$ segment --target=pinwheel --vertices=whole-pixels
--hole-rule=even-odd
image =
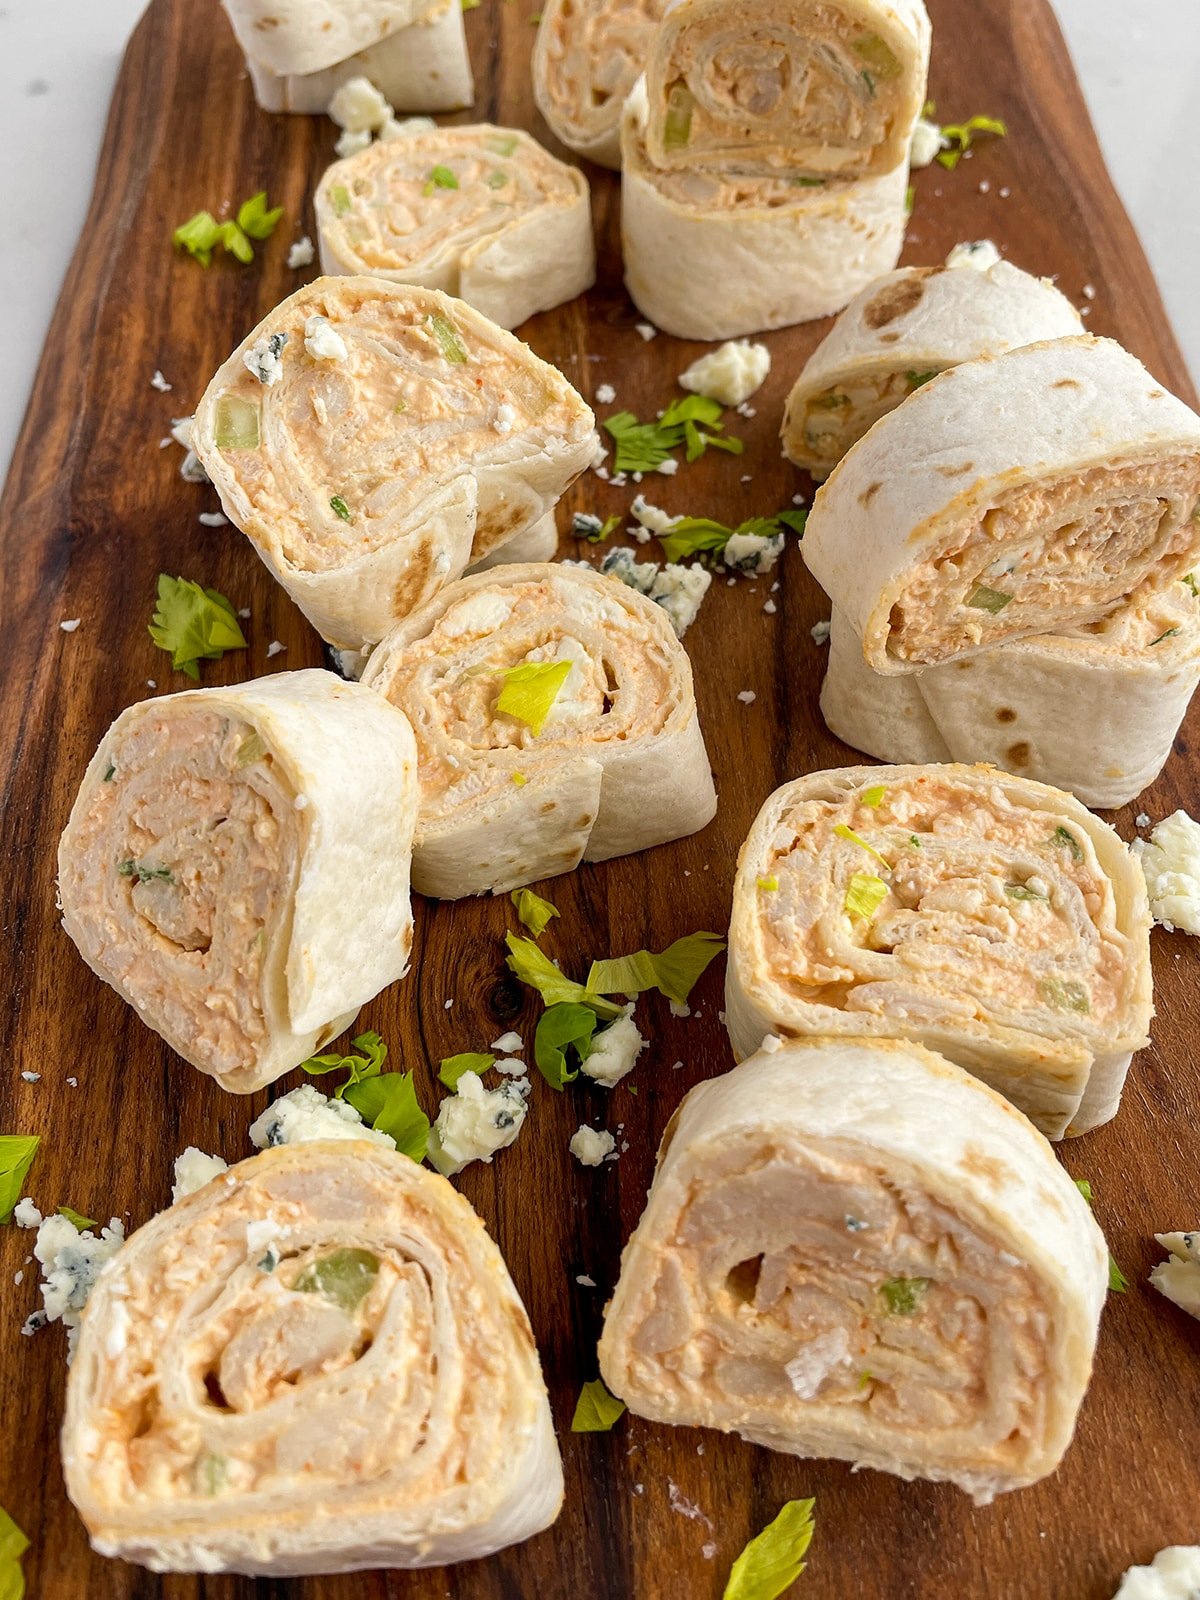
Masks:
[[[536,104],[556,137],[567,147],[605,167],[620,167],[620,120],[623,103],[643,69],[650,45],[664,13],[666,0],[548,0],[543,7],[533,53],[533,85]]]
[[[864,177],[799,180],[790,175],[655,166],[648,154],[646,140],[648,109],[644,83],[640,82],[627,100],[622,125],[622,228],[626,284],[638,308],[655,325],[681,338],[712,340],[726,339],[824,316],[841,310],[853,296],[895,265],[903,245],[908,168],[904,161],[886,173]]]
[[[580,295],[594,283],[595,267],[588,184],[579,171],[552,158],[529,134],[488,124],[436,129],[377,143],[327,169],[317,189],[314,201],[323,270],[328,273],[368,274],[399,283],[418,284],[459,296],[503,328],[513,328],[534,314]]]
[[[225,514],[248,536],[264,561],[324,638],[350,650],[372,642],[470,565],[535,527],[592,459],[593,414],[561,374],[472,308],[433,290],[365,277],[319,278],[283,302],[243,341],[210,382],[192,424],[195,448],[220,495]]]
[[[805,532],[804,559],[860,642],[865,663],[878,673],[910,672],[980,653],[1006,641],[1082,628],[1190,573],[1200,556],[1200,417],[1156,383],[1139,362],[1113,342],[1081,336],[1036,344],[957,365],[922,386],[853,446],[818,493]]]
[[[356,0],[352,6],[335,0],[222,0],[243,53],[259,105],[272,112],[324,113],[341,85],[353,77],[367,77],[395,108],[408,112],[454,111],[471,103],[474,91],[460,0]]]
[[[362,681],[405,711],[417,734],[421,796],[413,872],[418,891],[443,898],[509,890],[587,862],[610,859],[693,833],[711,821],[717,804],[695,702],[690,664],[663,609],[628,587],[582,566],[528,564],[503,567],[458,581],[394,629],[371,655]]]
[[[918,673],[888,676],[870,670],[863,659],[860,641],[838,611],[833,613],[828,666],[821,694],[821,709],[830,731],[853,747],[887,762],[989,762],[1026,777],[1068,790],[1090,807],[1117,808],[1134,799],[1155,780],[1166,761],[1200,676],[1200,603],[1190,581],[1147,593],[1102,620],[1070,631],[1020,640]]]
[[[1085,1132],[1114,1116],[1132,1052],[1146,1044],[1152,1009],[1147,895],[1140,868],[1118,835],[1069,794],[985,767],[933,765],[852,768],[813,774],[782,786],[764,804],[741,850],[734,890],[726,991],[726,1020],[735,1054],[748,1057],[767,1035],[914,1038],[976,1074],[1005,1096],[1051,1138]]]
[[[90,762],[59,848],[59,892],[64,927],[86,961],[182,1057],[233,1092],[248,1093],[275,1080],[343,1031],[363,1004],[405,973],[412,941],[409,872],[417,802],[416,750],[405,717],[369,691],[323,671],[306,669],[228,688],[192,690],[139,703],[121,713]]]
[[[530,1537],[554,1521],[562,1501],[563,1479],[544,1383],[527,1318],[502,1258],[470,1206],[444,1179],[379,1144],[342,1140],[280,1146],[244,1161],[152,1219],[126,1242],[92,1290],[69,1379],[62,1448],[67,1489],[98,1551],[162,1571],[283,1575],[438,1565],[480,1557]]]
[[[1031,1124],[984,1085],[918,1044],[815,1039],[787,1044],[691,1091],[669,1126],[645,1211],[627,1247],[600,1343],[600,1368],[608,1387],[636,1413],[656,1421],[722,1429],[795,1456],[838,1458],[902,1476],[950,1481],[982,1503],[1052,1473],[1068,1447],[1089,1377],[1108,1276],[1106,1245],[1084,1199]]]
[[[953,252],[947,267],[899,269],[871,283],[848,305],[806,363],[788,397],[782,432],[785,454],[799,466],[822,479],[871,426],[944,369],[970,359],[1041,341],[1080,334],[1083,326],[1077,311],[1055,286],[1000,259],[980,270],[969,252]]]

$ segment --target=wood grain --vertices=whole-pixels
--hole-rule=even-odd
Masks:
[[[1133,1287],[1107,1307],[1095,1380],[1067,1463],[1049,1482],[977,1511],[958,1492],[771,1454],[731,1439],[624,1419],[609,1436],[566,1432],[580,1381],[593,1375],[601,1309],[647,1190],[657,1138],[686,1087],[732,1064],[720,1020],[720,963],[705,976],[686,1021],[645,1000],[653,1044],[630,1083],[610,1093],[583,1082],[559,1098],[540,1083],[519,1145],[459,1180],[503,1248],[539,1339],[566,1460],[568,1502],[556,1527],[526,1545],[459,1570],[283,1583],[156,1577],[93,1555],[63,1492],[56,1448],[65,1372],[60,1328],[23,1341],[17,1329],[36,1301],[32,1268],[14,1285],[32,1237],[11,1227],[0,1235],[0,1374],[4,1419],[0,1498],[34,1540],[25,1564],[30,1595],[61,1600],[229,1600],[254,1594],[315,1600],[718,1597],[736,1551],[790,1496],[817,1495],[818,1532],[798,1596],[871,1600],[1103,1600],[1126,1565],[1199,1534],[1200,1327],[1145,1287],[1157,1229],[1198,1224],[1197,948],[1185,937],[1155,933],[1156,1043],[1136,1061],[1118,1120],[1062,1152],[1071,1173],[1092,1178],[1099,1216]],[[193,576],[251,607],[250,649],[204,669],[209,684],[323,662],[321,645],[236,532],[198,524],[215,497],[178,479],[179,452],[157,443],[247,329],[300,280],[284,266],[289,238],[313,230],[307,197],[334,144],[329,121],[260,114],[215,0],[154,0],[131,42],[117,86],[88,224],[63,290],[2,505],[7,691],[0,701],[0,867],[5,919],[0,955],[1,1127],[44,1135],[31,1186],[38,1203],[140,1222],[168,1201],[171,1159],[189,1142],[236,1159],[249,1150],[245,1129],[271,1096],[233,1099],[179,1061],[83,965],[56,924],[53,851],[85,764],[108,722],[131,701],[184,686],[145,633],[158,570]],[[946,120],[981,111],[1004,116],[1012,134],[949,172],[919,173],[906,260],[933,264],[958,240],[991,236],[1021,265],[1053,274],[1076,301],[1093,285],[1090,327],[1121,339],[1175,392],[1192,395],[1143,255],[1108,180],[1057,26],[1044,0],[930,0],[936,35],[931,90]],[[781,564],[777,615],[763,613],[771,581],[714,587],[688,640],[721,801],[719,817],[700,837],[555,881],[551,893],[563,914],[543,942],[575,972],[587,959],[726,925],[736,850],[763,798],[783,779],[848,760],[816,711],[823,659],[808,630],[829,611],[793,548]],[[518,1026],[530,1037],[535,1012],[501,965],[508,901],[418,905],[414,973],[363,1011],[436,1102],[432,1062]],[[602,273],[595,293],[527,325],[527,339],[590,396],[611,381],[621,405],[651,415],[697,348],[662,337],[644,345],[620,283],[617,180],[592,171]],[[744,433],[743,463],[707,458],[654,488],[667,508],[735,520],[784,507],[804,484],[780,458],[776,435],[784,394],[823,324],[770,336],[774,367]],[[474,114],[547,133],[532,110],[528,68],[533,0],[488,0],[467,16],[480,92]],[[249,270],[221,262],[206,273],[169,250],[169,228],[200,207],[237,201],[265,185],[288,219]],[[1196,800],[1198,761],[1186,728],[1163,780],[1116,821],[1128,838],[1135,809],[1157,817]],[[617,1164],[585,1171],[567,1155],[567,1140],[581,1119],[615,1128],[625,1147]],[[565,508],[621,512],[632,496],[587,475]],[[704,1515],[697,1521],[671,1510],[671,1484]],[[175,385],[168,395],[150,387],[156,367]]]

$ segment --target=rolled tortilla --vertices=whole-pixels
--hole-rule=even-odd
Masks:
[[[803,368],[789,396],[782,429],[784,454],[821,480],[873,424],[946,367],[1027,344],[1082,333],[1080,314],[1054,285],[1001,260],[981,271],[966,255],[955,266],[898,269],[865,288],[846,308]]]
[[[62,1451],[67,1488],[97,1551],[161,1571],[287,1575],[433,1566],[481,1557],[532,1536],[555,1520],[563,1495],[562,1471],[542,1375],[527,1316],[499,1252],[470,1206],[444,1179],[379,1144],[338,1140],[279,1146],[242,1162],[149,1221],[126,1242],[91,1292],[68,1384]]]
[[[533,83],[535,102],[553,133],[567,147],[602,166],[620,168],[620,122],[623,103],[643,69],[666,5],[666,0],[546,0],[533,49]]]
[[[831,732],[854,748],[891,763],[984,762],[1069,791],[1092,808],[1115,809],[1136,798],[1161,772],[1200,678],[1200,603],[1188,585],[1174,582],[1166,591],[1146,594],[1097,623],[1069,632],[1020,640],[916,674],[884,677],[866,666],[859,641],[839,611],[833,615],[828,667],[821,695],[821,709]]]
[[[554,307],[588,290],[596,279],[588,183],[579,171],[556,160],[525,132],[482,124],[433,130],[375,144],[327,169],[317,189],[314,202],[323,272],[373,275],[397,283],[419,284],[456,295],[503,328],[513,328],[537,312]]]
[[[528,564],[503,567],[456,582],[390,633],[370,657],[362,681],[406,711],[418,740],[421,798],[412,877],[419,892],[442,898],[503,891],[571,870],[582,861],[599,861],[645,849],[698,831],[715,815],[716,797],[696,708],[690,664],[663,609],[636,592],[582,566]],[[572,662],[540,733],[496,706],[509,669],[528,662]]]
[[[248,1093],[272,1082],[345,1030],[363,1004],[405,973],[412,942],[409,871],[417,804],[416,749],[408,721],[370,692],[320,670],[304,670],[231,687],[184,691],[131,706],[114,722],[89,765],[58,849],[59,892],[64,928],[96,975],[112,986],[178,1054],[232,1092]]]
[[[647,54],[646,75],[649,111],[647,145],[651,161],[660,169],[793,176],[881,177],[907,166],[913,129],[925,99],[932,29],[922,0],[743,0],[672,0]]]
[[[460,0],[437,0],[432,7],[419,7],[416,19],[388,37],[321,70],[308,73],[276,73],[248,53],[246,63],[259,105],[270,112],[325,114],[337,90],[352,77],[367,77],[394,108],[406,113],[451,112],[473,104],[474,88]]]
[[[1161,591],[1200,562],[1200,417],[1158,385],[1137,360],[1110,340],[1077,337],[1036,344],[954,366],[917,390],[855,445],[817,494],[802,546],[806,563],[863,643],[864,660],[878,673],[903,673],[982,652],[1005,641],[1077,628],[1103,618],[1141,592]]]
[[[713,171],[660,171],[648,159],[644,138],[646,103],[644,83],[639,82],[626,104],[622,127],[622,228],[626,285],[639,310],[656,326],[679,337],[719,341],[834,314],[871,281],[894,268],[903,244],[908,167],[904,161],[885,174],[861,179],[829,179],[798,186],[788,176],[741,176]]]
[[[668,1127],[645,1212],[626,1249],[599,1348],[604,1382],[636,1413],[657,1421],[714,1427],[802,1457],[833,1457],[911,1478],[951,1481],[982,1503],[1052,1473],[1065,1454],[1089,1379],[1107,1278],[1106,1245],[1085,1201],[1037,1131],[985,1086],[918,1044],[814,1039],[786,1044],[692,1090]]]
[[[740,852],[734,891],[726,986],[726,1023],[736,1056],[750,1056],[767,1034],[914,1038],[974,1073],[1011,1101],[1051,1139],[1083,1133],[1114,1116],[1132,1052],[1146,1044],[1152,1009],[1147,896],[1140,869],[1121,839],[1069,794],[985,767],[936,765],[849,768],[802,777],[778,789],[763,806]]]
[[[195,448],[220,495],[222,506],[323,637],[341,649],[371,643],[465,569],[540,521],[592,459],[592,412],[560,373],[466,304],[432,290],[365,277],[318,278],[279,305],[239,346],[209,383],[192,424]],[[265,381],[248,368],[245,359],[267,364]]]

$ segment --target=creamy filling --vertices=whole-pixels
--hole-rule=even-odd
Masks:
[[[799,418],[789,419],[789,429],[798,429],[805,457],[815,466],[829,470],[875,423],[936,374],[936,370],[925,367],[862,375],[804,398]]]
[[[867,1435],[883,1451],[893,1430],[907,1455],[923,1435],[931,1464],[970,1455],[997,1463],[1017,1459],[1044,1432],[1046,1349],[1052,1323],[1042,1290],[1030,1269],[913,1181],[875,1169],[872,1154],[843,1144],[780,1145],[755,1134],[726,1139],[691,1180],[630,1343],[636,1380],[682,1403],[698,1403],[712,1420],[756,1434],[804,1433],[816,1409],[843,1433]]]
[[[570,130],[577,142],[586,143],[609,135],[617,128],[623,103],[644,68],[650,45],[665,8],[666,0],[566,0],[548,12],[539,30],[537,70],[540,94],[549,99],[562,126]]]
[[[1056,632],[1063,624],[1098,619],[1147,584],[1159,589],[1189,569],[1200,544],[1200,461],[1193,455],[1101,467],[1023,486],[1004,494],[959,532],[948,550],[913,571],[891,611],[889,652],[900,660],[930,665],[1014,635]]]
[[[539,365],[534,371],[484,332],[479,321],[427,310],[399,296],[306,300],[287,311],[272,332],[286,334],[278,380],[266,385],[241,366],[216,402],[216,441],[224,460],[261,524],[271,527],[283,558],[304,571],[325,571],[388,543],[417,513],[431,488],[467,471],[536,455],[557,439],[580,437],[586,418],[574,393],[559,375]],[[306,350],[305,323],[321,309],[347,350],[343,359],[317,359]],[[481,530],[489,509],[480,501]]]
[[[898,119],[906,113],[909,85],[897,45],[830,6],[819,4],[805,9],[803,24],[789,27],[786,19],[750,20],[740,14],[723,28],[703,32],[682,25],[672,33],[662,66],[655,69],[664,99],[663,140],[669,163],[744,166],[749,148],[756,163],[829,172],[862,170],[879,146],[889,139]]]
[[[516,1331],[473,1283],[452,1221],[382,1180],[373,1188],[359,1182],[354,1164],[339,1158],[323,1173],[272,1178],[264,1184],[215,1183],[206,1206],[158,1233],[152,1256],[126,1251],[114,1288],[123,1308],[124,1342],[90,1371],[89,1420],[94,1428],[92,1492],[118,1515],[122,1507],[184,1519],[217,1515],[222,1498],[237,1497],[238,1512],[275,1506],[288,1512],[336,1491],[343,1510],[385,1487],[413,1498],[458,1500],[480,1460],[497,1459],[512,1406],[505,1389]]]
[[[524,214],[538,207],[567,207],[579,201],[579,191],[564,168],[531,139],[501,130],[450,129],[374,144],[356,156],[333,167],[322,180],[319,194],[334,216],[322,223],[359,270],[398,272],[451,250],[459,252],[480,240],[502,232]]]
[[[1120,930],[1113,886],[1098,863],[1091,840],[1081,829],[1032,803],[1024,805],[997,787],[966,789],[934,770],[902,784],[864,784],[800,802],[784,817],[760,870],[759,915],[764,952],[774,980],[803,1004],[889,1019],[897,1026],[959,1020],[1043,1032],[1048,1026],[1096,1044],[1110,1036],[1127,1002],[1131,968],[1129,938]]]
[[[417,736],[422,816],[450,813],[465,801],[521,784],[542,767],[559,764],[565,752],[596,751],[660,733],[678,711],[679,695],[668,644],[647,635],[645,618],[634,611],[618,587],[605,585],[605,594],[550,578],[471,592],[451,604],[426,636],[410,645],[392,666],[386,690],[389,699],[407,714]],[[497,706],[510,669],[528,663],[563,663],[572,663],[540,732]]]
[[[77,832],[77,852],[62,886],[64,904],[79,929],[87,957],[191,1057],[202,1057],[213,1071],[228,1073],[254,1065],[270,1030],[264,1012],[264,993],[277,932],[286,915],[298,850],[298,824],[287,781],[251,724],[217,713],[194,709],[142,718],[104,750],[111,776],[96,786]]]

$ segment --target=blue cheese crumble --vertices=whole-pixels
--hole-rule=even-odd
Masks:
[[[679,377],[679,383],[685,389],[714,400],[726,407],[736,407],[746,402],[761,386],[770,370],[771,358],[766,346],[743,339],[727,342],[694,361]]]
[[[710,572],[697,565],[637,563],[633,551],[625,547],[618,547],[607,553],[600,565],[600,572],[619,580],[661,606],[668,616],[677,637],[682,637],[695,618],[712,580]]]
[[[97,1237],[91,1229],[79,1231],[67,1217],[56,1214],[45,1218],[39,1227],[33,1253],[41,1265],[43,1280],[41,1287],[44,1309],[31,1315],[22,1328],[22,1334],[31,1335],[50,1322],[61,1321],[68,1330],[68,1361],[74,1351],[76,1334],[89,1293],[107,1262],[116,1254],[124,1240],[124,1226],[115,1216]]]
[[[526,1118],[530,1086],[527,1078],[506,1082],[491,1091],[485,1087],[479,1074],[468,1071],[459,1081],[456,1093],[443,1099],[429,1138],[428,1158],[433,1166],[445,1176],[454,1176],[472,1161],[479,1160],[489,1164],[497,1151],[512,1144],[519,1134]]]
[[[593,1167],[601,1165],[614,1150],[615,1144],[614,1136],[606,1130],[594,1129],[585,1124],[581,1124],[572,1137],[568,1147],[570,1151],[582,1165]]]
[[[1200,824],[1181,808],[1154,827],[1149,841],[1134,839],[1131,848],[1138,859],[1145,876],[1151,911],[1155,921],[1170,930],[1180,929],[1188,934],[1200,935]]]
[[[1200,1230],[1185,1232],[1159,1233],[1155,1235],[1157,1242],[1169,1252],[1168,1259],[1151,1270],[1148,1280],[1156,1289],[1176,1305],[1200,1320]]]
[[[282,374],[282,353],[288,337],[287,332],[276,332],[259,339],[243,356],[243,363],[247,370],[265,386],[272,386]]]
[[[1200,1591],[1200,1546],[1173,1546],[1158,1552],[1150,1565],[1129,1568],[1122,1580],[1114,1600],[1193,1600]]]
[[[358,1139],[381,1144],[390,1149],[396,1148],[391,1136],[364,1124],[358,1111],[343,1100],[327,1098],[310,1085],[305,1084],[274,1102],[250,1127],[249,1136],[255,1147],[261,1149],[285,1144],[332,1139]]]
[[[633,1020],[634,1005],[629,1005],[624,1013],[594,1037],[590,1054],[581,1064],[582,1072],[605,1087],[612,1088],[632,1070],[638,1057],[647,1044]]]
[[[175,1159],[171,1203],[175,1203],[203,1187],[213,1179],[228,1170],[228,1164],[220,1157],[206,1154],[196,1147],[189,1146]]]

